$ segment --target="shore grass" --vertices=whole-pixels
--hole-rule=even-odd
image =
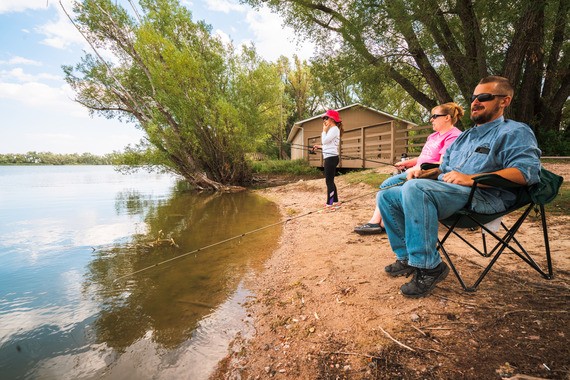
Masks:
[[[389,174],[380,174],[370,170],[363,170],[359,171],[354,171],[344,174],[343,177],[347,183],[352,184],[361,183],[365,183],[377,188],[385,180],[392,176]]]
[[[570,183],[566,181],[562,183],[558,196],[551,202],[545,206],[545,211],[550,214],[555,215],[570,215]]]
[[[301,176],[317,176],[321,175],[321,171],[317,168],[310,166],[307,161],[303,159],[297,160],[271,160],[255,161],[251,162],[251,169],[254,174],[285,174]]]

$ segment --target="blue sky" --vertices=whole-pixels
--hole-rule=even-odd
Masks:
[[[62,65],[73,65],[78,62],[84,51],[92,52],[81,36],[65,16],[57,0],[0,0],[0,154],[13,153],[24,153],[30,151],[62,153],[81,153],[88,152],[100,155],[122,149],[129,144],[136,144],[143,135],[133,124],[122,123],[114,119],[109,120],[98,116],[90,117],[87,110],[73,101],[74,93],[63,80]],[[213,31],[236,45],[254,42],[259,54],[268,60],[274,61],[281,55],[292,57],[294,53],[303,59],[310,59],[314,47],[308,43],[298,43],[292,30],[282,28],[280,18],[265,9],[256,11],[245,5],[240,5],[237,0],[179,0],[192,12],[194,20],[204,20],[213,27]],[[69,13],[72,7],[72,0],[61,0]],[[128,0],[115,1],[130,9]]]

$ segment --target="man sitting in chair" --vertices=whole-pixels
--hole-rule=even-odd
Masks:
[[[381,191],[378,202],[392,250],[396,253],[396,262],[386,267],[385,272],[394,277],[414,273],[412,280],[400,287],[403,296],[414,298],[420,298],[429,295],[437,283],[443,281],[449,273],[449,267],[443,262],[437,249],[438,237],[438,220],[451,216],[466,205],[473,181],[476,175],[494,173],[519,184],[530,185],[539,182],[541,152],[538,148],[536,139],[532,131],[526,124],[503,119],[504,109],[512,102],[513,88],[506,78],[495,76],[483,78],[476,87],[471,99],[471,118],[476,125],[461,134],[447,150],[442,160],[438,180],[418,178],[422,171],[413,172],[413,178],[402,185]],[[471,208],[478,213],[493,213],[503,211],[515,203],[516,195],[509,190],[489,187],[476,189]]]

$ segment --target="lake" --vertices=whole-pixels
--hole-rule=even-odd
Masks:
[[[0,166],[0,377],[5,379],[206,379],[228,352],[228,345],[238,332],[247,336],[252,330],[244,305],[251,295],[250,285],[276,246],[281,232],[279,225],[200,250],[205,247],[279,221],[280,217],[276,205],[250,192],[227,194],[192,192],[172,175],[142,173],[123,175],[106,166]]]

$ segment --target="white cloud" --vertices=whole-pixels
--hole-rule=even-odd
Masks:
[[[262,8],[257,11],[251,10],[247,12],[246,21],[254,34],[256,40],[255,44],[257,52],[267,60],[274,61],[282,55],[291,57],[295,54],[301,59],[308,59],[313,55],[314,49],[314,44],[306,41],[302,41],[296,36],[292,28],[282,26],[283,22],[278,15],[272,13],[266,8]],[[244,41],[241,43],[248,43],[248,41]]]
[[[209,10],[214,11],[219,11],[227,14],[231,11],[235,11],[242,12],[246,11],[247,8],[243,5],[239,4],[237,1],[227,0],[205,0],[206,6]]]
[[[14,80],[20,82],[35,82],[46,79],[51,80],[62,80],[62,77],[57,75],[46,73],[42,73],[35,75],[25,73],[22,68],[15,68],[9,71],[3,70],[0,71],[0,80]]]
[[[0,65],[16,65],[23,64],[21,65],[41,66],[42,64],[43,63],[36,61],[32,60],[17,56],[16,56],[7,61],[0,61]]]
[[[232,43],[231,37],[226,33],[219,29],[217,29],[214,33],[214,34],[219,36],[224,44],[227,44]]]
[[[58,10],[58,17],[56,21],[51,21],[34,29],[37,32],[47,37],[41,43],[45,45],[59,49],[67,49],[73,44],[78,44],[86,47],[86,42],[78,31],[59,7]]]
[[[4,99],[18,102],[33,109],[56,109],[65,114],[84,118],[88,117],[88,112],[81,106],[72,100],[73,92],[67,84],[64,84],[59,87],[52,87],[42,83],[37,82],[15,83],[0,81],[0,99]]]
[[[16,12],[20,12],[29,9],[35,10],[40,9],[45,9],[52,5],[48,0],[45,1],[41,0],[0,0],[0,14],[5,13]],[[54,3],[55,0],[52,0],[51,3]]]

